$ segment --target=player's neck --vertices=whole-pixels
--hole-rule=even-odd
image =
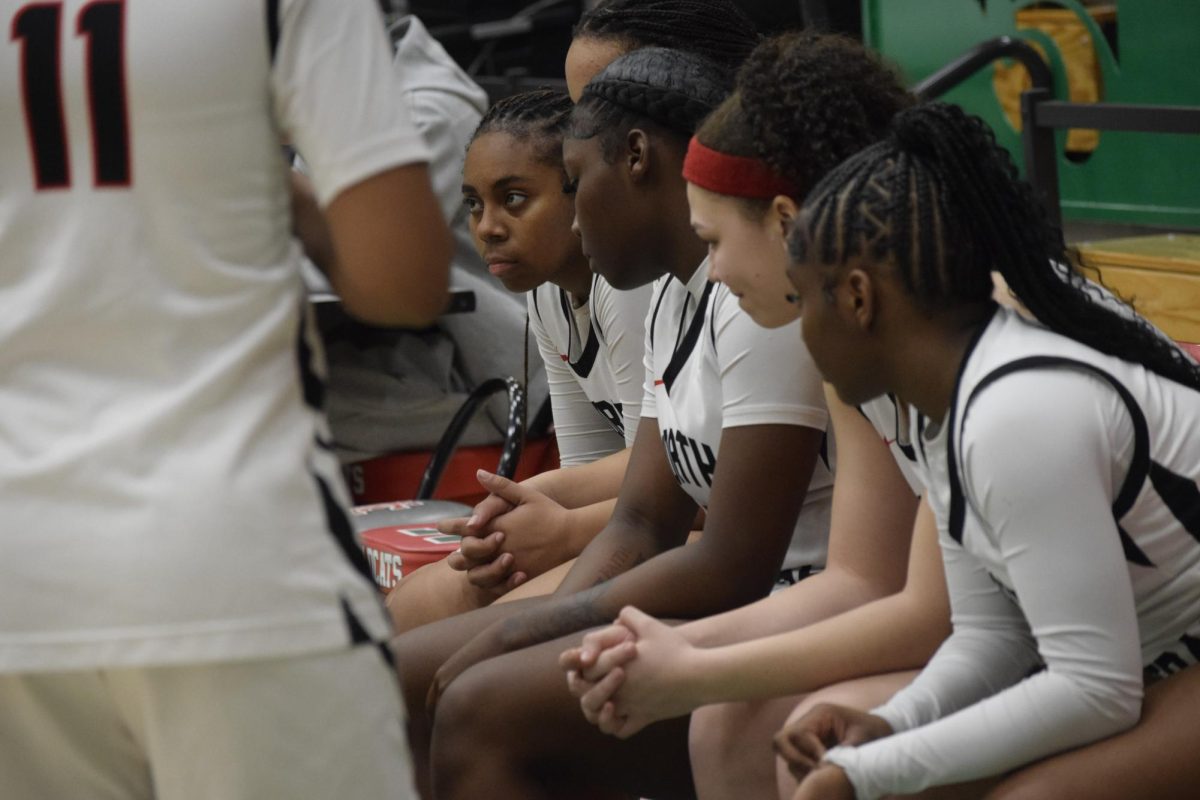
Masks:
[[[991,305],[984,314],[981,308],[965,309],[911,324],[900,346],[896,348],[893,369],[895,394],[905,402],[913,405],[931,420],[940,421],[944,419],[952,401],[962,365],[994,309]]]

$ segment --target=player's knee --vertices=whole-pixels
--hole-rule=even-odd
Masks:
[[[748,720],[748,709],[744,703],[724,703],[699,708],[693,712],[689,726],[689,750],[692,762],[699,771],[706,765],[715,765],[727,763],[729,758],[738,752],[742,732]]]
[[[816,708],[823,705],[833,705],[844,706],[857,709],[865,709],[877,705],[854,682],[842,684],[836,684],[820,689],[805,696],[797,705],[787,719],[787,725],[800,719]]]
[[[505,738],[502,732],[508,729],[503,720],[494,718],[492,711],[495,706],[495,684],[487,678],[486,670],[469,669],[450,684],[439,699],[433,722],[431,764],[439,795],[444,791],[449,792],[455,785],[472,785],[474,772],[485,768],[485,762],[501,757]]]

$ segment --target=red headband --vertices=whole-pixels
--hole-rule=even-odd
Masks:
[[[706,146],[693,136],[689,143],[682,171],[685,180],[707,190],[724,195],[747,198],[772,199],[780,194],[799,200],[801,195],[796,185],[773,172],[768,165],[757,159],[721,153]]]

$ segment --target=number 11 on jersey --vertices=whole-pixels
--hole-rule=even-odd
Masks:
[[[12,19],[11,40],[22,46],[21,77],[25,115],[32,157],[35,186],[40,190],[68,188],[71,184],[71,168],[62,87],[61,62],[63,2],[34,2],[22,7]],[[129,135],[126,102],[124,56],[125,0],[96,0],[83,6],[76,17],[75,36],[83,41],[95,187],[126,187],[131,184]]]

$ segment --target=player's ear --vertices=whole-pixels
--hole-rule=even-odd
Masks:
[[[874,322],[877,311],[876,295],[877,287],[869,271],[856,267],[848,269],[842,277],[836,290],[839,311],[853,324],[862,330],[869,330]]]
[[[642,129],[634,128],[628,132],[625,144],[626,148],[624,163],[631,179],[636,183],[645,180],[649,174],[651,168],[652,148],[650,137]]]

